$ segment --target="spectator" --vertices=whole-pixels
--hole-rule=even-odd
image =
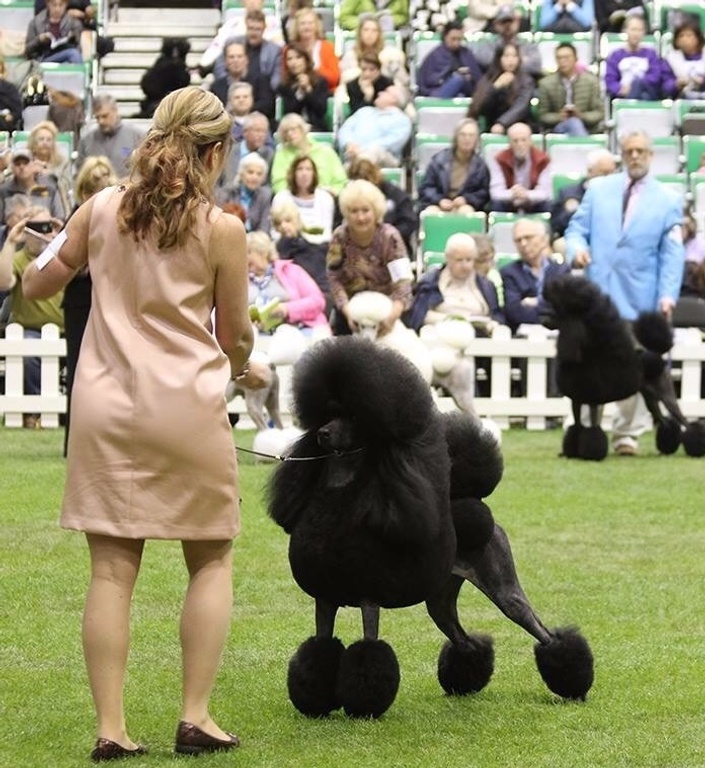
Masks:
[[[570,136],[583,136],[601,131],[603,127],[604,111],[604,102],[598,78],[588,71],[582,71],[577,68],[577,52],[572,43],[564,42],[557,45],[555,53],[557,71],[544,76],[539,83],[538,98],[538,120],[542,128],[553,133],[566,134]]]
[[[141,109],[137,117],[144,119],[151,119],[160,101],[169,93],[190,84],[191,76],[186,61],[191,46],[187,38],[163,38],[161,52],[153,65],[144,74],[139,84],[145,96],[141,103]]]
[[[353,45],[348,47],[341,58],[340,65],[342,80],[345,84],[359,77],[360,73],[360,58],[367,53],[375,55],[380,59],[382,75],[390,79],[398,89],[399,107],[405,107],[410,98],[409,84],[410,80],[404,53],[396,44],[386,42],[379,20],[374,17],[366,16],[359,20]]]
[[[411,264],[400,233],[392,226],[383,222],[386,206],[384,195],[373,183],[359,179],[350,182],[341,193],[339,202],[344,221],[334,232],[327,256],[327,272],[335,309],[331,323],[334,335],[350,334],[354,329],[348,316],[348,303],[351,297],[360,291],[378,291],[392,298],[392,308],[389,316],[379,325],[378,335],[386,335],[400,318],[403,312],[410,308],[412,275]]]
[[[471,213],[484,210],[489,200],[490,175],[486,164],[478,153],[479,131],[477,122],[472,118],[465,118],[456,126],[451,147],[441,150],[433,155],[421,182],[418,195],[420,211],[431,213],[444,212]]]
[[[285,0],[282,4],[282,12],[281,23],[284,40],[288,44],[292,36],[292,32],[294,25],[294,19],[297,11],[306,8],[313,8],[313,0]]]
[[[567,264],[554,261],[550,246],[548,232],[544,222],[537,219],[522,218],[515,223],[513,229],[514,240],[520,258],[501,269],[504,297],[504,311],[508,325],[515,334],[520,324],[539,324],[541,315],[544,310],[544,302],[542,294],[544,285],[556,276],[571,271]]]
[[[617,33],[622,31],[628,11],[638,11],[643,15],[648,26],[648,18],[643,0],[594,0],[594,7],[597,26],[599,34],[608,33]]]
[[[282,117],[278,131],[279,143],[275,151],[271,170],[272,188],[275,193],[284,189],[289,166],[295,157],[308,154],[316,165],[320,186],[337,197],[347,181],[347,175],[338,154],[329,144],[313,140],[308,134],[310,129],[300,115],[293,113]]]
[[[318,172],[314,161],[306,154],[293,159],[287,173],[287,188],[276,193],[272,201],[272,206],[288,203],[293,203],[298,209],[302,223],[301,232],[304,238],[315,244],[329,243],[332,235],[335,210],[335,200],[329,192],[319,186]]]
[[[646,33],[646,23],[642,14],[632,12],[628,14],[623,27],[627,37],[625,46],[611,52],[607,57],[605,64],[605,86],[608,96],[612,98],[625,98],[645,100],[655,100],[672,97],[676,92],[676,79],[669,66],[661,58],[655,49],[641,45]]]
[[[274,120],[275,106],[275,95],[270,86],[269,81],[266,76],[261,74],[251,81],[248,76],[248,59],[244,43],[239,42],[228,42],[224,49],[224,57],[226,73],[212,82],[210,89],[221,101],[225,107],[228,101],[229,88],[236,82],[247,82],[252,86],[254,102],[253,109],[266,115],[270,120]]]
[[[685,251],[686,268],[689,263],[700,264],[705,260],[705,233],[698,231],[697,222],[694,215],[692,203],[687,203],[684,209],[683,226],[683,239]]]
[[[298,45],[308,52],[313,62],[316,72],[326,80],[330,92],[332,93],[340,82],[340,72],[339,61],[333,44],[325,38],[322,21],[313,8],[302,8],[295,13],[288,45]],[[286,47],[282,56],[286,57]]]
[[[576,268],[585,268],[587,277],[595,282],[615,303],[620,314],[625,320],[633,321],[641,311],[659,311],[669,318],[681,289],[684,258],[681,222],[683,217],[682,203],[650,174],[653,152],[650,138],[645,132],[635,131],[621,138],[621,150],[624,172],[592,180],[578,209],[571,219],[566,232],[566,248],[568,257]],[[636,396],[618,403],[612,434],[615,450],[622,455],[633,455],[637,452],[639,436],[646,427],[648,418],[642,397]]]
[[[266,17],[263,11],[257,8],[250,8],[245,15],[245,37],[236,37],[232,41],[244,43],[248,61],[247,78],[249,82],[256,82],[260,76],[266,76],[271,92],[276,93],[281,80],[281,60],[282,48],[278,43],[265,39],[267,23]]]
[[[482,71],[474,55],[468,47],[463,44],[462,23],[454,21],[447,23],[443,30],[442,43],[428,53],[417,70],[416,82],[419,95],[446,98],[472,96],[475,89],[482,75]]]
[[[50,175],[46,174],[45,163],[36,160],[28,148],[18,147],[12,150],[11,156],[10,177],[0,184],[0,221],[5,221],[5,202],[14,195],[20,194],[28,196],[34,206],[40,206],[46,209],[53,218],[63,221],[67,213],[64,208],[57,185]]]
[[[244,0],[245,14],[235,13],[229,15],[219,29],[217,33],[204,52],[199,63],[199,73],[204,77],[212,70],[216,78],[222,77],[226,71],[223,54],[225,45],[232,40],[240,42],[247,37],[247,22],[249,13],[255,11],[263,13],[264,5],[264,0]],[[283,42],[282,31],[276,14],[264,15],[265,27],[263,38],[279,46]],[[259,71],[264,72],[266,68],[261,65]],[[271,90],[275,90],[273,83]]]
[[[587,154],[586,176],[577,183],[567,185],[560,189],[557,197],[553,203],[551,214],[551,227],[554,250],[565,255],[565,245],[563,237],[572,216],[577,209],[592,179],[614,173],[616,169],[616,162],[613,154],[608,149],[596,149]]]
[[[518,122],[527,122],[530,118],[530,102],[533,95],[534,85],[532,77],[523,71],[518,47],[513,43],[497,45],[493,62],[478,84],[468,111],[469,116],[479,120],[483,119],[486,127],[492,134],[505,134],[510,126]]]
[[[699,22],[686,17],[675,29],[673,33],[673,46],[666,56],[666,60],[676,78],[677,98],[694,99],[705,99],[705,58],[703,54],[705,39]]]
[[[455,233],[448,238],[445,248],[445,265],[431,270],[423,275],[416,288],[412,308],[405,318],[406,324],[418,332],[425,326],[433,326],[448,319],[464,319],[474,326],[476,335],[485,337],[490,336],[497,325],[505,322],[499,303],[495,286],[485,277],[479,274],[475,266],[477,255],[477,246],[473,237],[466,233]],[[431,385],[442,387],[449,392],[459,409],[471,413],[475,412],[473,402],[475,391],[475,367],[473,359],[459,353],[453,366],[447,373],[441,374],[434,369]]]
[[[324,312],[325,299],[314,279],[300,266],[292,260],[278,258],[277,250],[268,234],[258,231],[247,234],[247,258],[249,273],[248,303],[260,310],[267,307],[266,316],[272,323],[267,322],[267,327],[258,327],[260,332],[269,330],[278,324],[285,323],[297,326],[303,330],[329,326]]]
[[[116,101],[112,95],[101,93],[93,97],[92,106],[93,116],[98,125],[85,133],[79,143],[76,164],[77,171],[81,167],[86,157],[98,155],[107,156],[119,179],[129,175],[131,154],[145,137],[142,130],[121,120]]]
[[[240,162],[237,176],[233,185],[220,188],[216,193],[216,202],[221,206],[233,202],[239,203],[244,209],[246,213],[245,227],[248,232],[259,230],[268,233],[270,229],[270,206],[272,195],[270,187],[265,184],[267,176],[268,167],[266,162],[258,153],[250,153],[242,158]]]
[[[368,158],[360,157],[351,162],[348,173],[350,179],[361,179],[371,182],[381,190],[386,200],[386,209],[383,221],[395,227],[400,233],[409,252],[412,253],[412,242],[418,231],[418,217],[414,209],[414,205],[410,196],[396,184],[385,179],[378,165]]]
[[[409,0],[390,0],[381,4],[375,0],[342,0],[340,7],[340,26],[347,31],[356,29],[360,20],[369,17],[373,17],[379,21],[384,31],[398,30],[406,27],[409,23]]]
[[[464,29],[466,33],[488,32],[493,32],[493,23],[500,11],[507,9],[511,12],[513,9],[507,5],[507,0],[468,0],[467,5],[467,15],[463,22]]]
[[[62,227],[63,222],[52,218],[47,208],[36,206],[29,209],[26,216],[18,221],[9,232],[0,254],[0,291],[11,291],[10,322],[18,323],[24,330],[24,338],[39,339],[43,325],[50,323],[56,324],[62,333],[64,327],[61,306],[63,291],[47,299],[27,299],[22,288],[22,275],[29,265],[46,247]],[[41,357],[24,356],[23,361],[24,395],[41,395]],[[28,413],[23,415],[23,427],[33,429],[41,428],[40,415]]]
[[[550,157],[544,152],[533,146],[530,126],[524,123],[516,123],[508,129],[509,148],[498,152],[490,162],[490,210],[520,213],[536,213],[550,210],[551,186]]]
[[[593,0],[542,0],[540,11],[540,30],[550,32],[565,34],[570,34],[578,32],[586,32],[591,30],[595,20]]]
[[[471,45],[471,49],[483,71],[487,70],[494,59],[495,49],[498,45],[512,43],[518,46],[524,70],[537,82],[543,75],[541,53],[536,43],[519,40],[518,34],[524,21],[524,16],[520,9],[510,4],[505,4],[500,7],[491,24],[490,32],[497,36],[496,40],[482,40]]]
[[[45,9],[38,13],[28,25],[25,47],[25,57],[29,59],[36,59],[44,62],[67,63],[82,63],[83,59],[80,50],[80,38],[83,27],[81,22],[68,13],[68,0],[47,0]]]
[[[0,131],[10,132],[22,129],[22,99],[18,88],[6,78],[7,74],[7,70],[4,57],[0,54]]]
[[[252,113],[254,105],[253,87],[248,82],[240,81],[231,83],[228,92],[226,110],[233,119],[232,131],[232,135],[234,143],[239,143],[243,141],[244,127],[244,122],[247,116]]]
[[[292,202],[283,201],[278,203],[273,201],[270,214],[273,229],[277,236],[275,241],[279,258],[293,261],[305,270],[315,281],[326,300],[325,316],[329,317],[332,306],[332,302],[326,269],[326,255],[328,243],[315,244],[303,236],[302,230],[303,226],[299,208]]]
[[[324,132],[329,130],[327,119],[327,105],[329,93],[327,81],[315,71],[312,60],[307,50],[297,45],[293,44],[286,47],[282,80],[279,89],[279,94],[281,98],[283,114],[296,113],[301,115],[309,124],[313,130]]]
[[[404,149],[411,135],[412,121],[400,107],[399,91],[390,79],[381,74],[381,62],[375,54],[364,54],[360,62],[361,73],[358,78],[349,82],[347,88],[349,98],[350,114],[340,127],[337,136],[338,147],[349,162],[361,154],[366,154],[382,166],[396,166],[400,164]]]
[[[475,258],[475,269],[478,274],[488,279],[494,286],[497,293],[499,307],[503,307],[504,303],[503,287],[500,273],[496,266],[495,257],[496,254],[494,244],[491,236],[485,233],[473,233],[472,237],[475,241],[477,248],[477,254]]]
[[[219,182],[219,186],[233,184],[241,160],[245,155],[254,152],[260,155],[266,162],[270,170],[274,154],[274,142],[269,130],[269,122],[264,114],[252,111],[248,113],[242,120],[241,126],[242,130],[241,140],[235,142],[229,152],[224,171]]]
[[[34,126],[29,134],[27,146],[36,161],[43,166],[42,174],[48,177],[57,188],[63,212],[58,218],[66,218],[71,210],[72,187],[73,179],[71,158],[67,155],[62,154],[57,142],[58,130],[52,121],[41,121]]]

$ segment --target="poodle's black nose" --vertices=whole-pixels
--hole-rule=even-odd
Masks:
[[[329,425],[325,425],[318,430],[317,434],[317,438],[319,446],[323,448],[331,448],[331,430]]]

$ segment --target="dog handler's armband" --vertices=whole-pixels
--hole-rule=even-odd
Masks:
[[[413,274],[411,266],[411,260],[407,257],[402,257],[389,262],[387,266],[390,276],[393,282],[397,282],[403,280],[409,280],[413,279]]]
[[[66,231],[61,231],[35,260],[36,266],[39,271],[43,270],[51,260],[55,258],[67,238]]]

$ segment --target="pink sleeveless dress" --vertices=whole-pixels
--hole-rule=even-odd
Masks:
[[[207,249],[213,222],[222,212],[214,208],[209,221],[205,203],[193,236],[183,248],[161,253],[155,245],[118,233],[116,216],[123,188],[111,187],[95,196],[89,231],[89,265],[93,282],[92,307],[82,344],[73,390],[65,491],[60,526],[70,529],[125,538],[224,540],[234,537],[239,531],[236,454],[224,394],[230,374],[229,362],[211,332],[211,312],[214,301],[214,268],[209,262]]]

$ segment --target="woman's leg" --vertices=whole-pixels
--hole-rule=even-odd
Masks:
[[[231,622],[233,596],[232,581],[232,541],[184,541],[182,546],[190,578],[182,612],[180,629],[183,661],[183,699],[181,719],[195,725],[209,735],[226,740],[229,736],[215,724],[209,713],[209,701],[220,664],[221,657]]]
[[[123,698],[124,679],[129,647],[129,629],[130,607],[135,582],[139,571],[144,541],[124,539],[88,534],[87,538],[91,557],[91,577],[83,618],[83,640],[84,654],[98,721],[98,736],[114,741],[128,749],[134,749],[136,745],[127,735],[124,713]]]

